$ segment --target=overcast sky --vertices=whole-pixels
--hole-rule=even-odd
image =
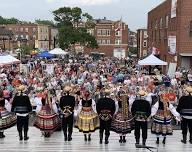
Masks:
[[[59,8],[59,7],[68,6],[76,6],[81,7],[84,12],[87,12],[95,18],[100,18],[107,17],[107,19],[116,20],[120,19],[122,15],[122,20],[128,24],[130,29],[135,31],[136,29],[140,28],[147,27],[147,12],[165,0],[0,0],[0,16],[7,17],[14,17],[20,19],[20,20],[33,21],[36,19],[53,19],[52,11]]]

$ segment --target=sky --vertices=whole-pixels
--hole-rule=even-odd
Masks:
[[[0,0],[0,16],[6,17],[10,18],[11,17],[19,18],[17,19],[28,21],[35,21],[35,19],[46,19],[53,20],[53,18],[52,11],[53,11],[61,7],[68,6],[72,7],[76,6],[80,7],[83,11],[88,13],[94,17],[96,19],[105,17],[110,20],[119,20],[122,15],[122,20],[127,24],[131,30],[135,31],[139,28],[142,28],[147,27],[147,13],[153,8],[164,1],[165,0]]]

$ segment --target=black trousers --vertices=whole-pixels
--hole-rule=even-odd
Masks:
[[[66,134],[68,130],[68,134],[71,135],[73,131],[73,120],[74,122],[73,118],[74,120],[73,115],[72,113],[71,115],[65,118],[64,116],[62,119],[62,127],[64,134]]]
[[[101,119],[100,120],[100,134],[104,135],[103,134],[105,130],[105,136],[109,136],[110,135],[110,131],[111,125],[112,120],[104,121]]]
[[[147,122],[137,121],[135,121],[135,134],[134,132],[135,136],[135,139],[140,139],[140,128],[142,131],[142,137],[143,139],[147,139],[147,128],[148,130],[147,126],[148,128]]]
[[[18,132],[22,132],[22,131],[24,127],[24,132],[28,132],[29,120],[29,116],[17,116],[17,128]]]
[[[188,119],[182,118],[181,125],[182,133],[183,135],[187,135],[188,129],[189,129],[190,136],[192,139],[192,119]]]

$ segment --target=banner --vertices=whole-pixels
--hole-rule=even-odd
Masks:
[[[177,63],[169,63],[168,74],[168,75],[170,78],[174,78],[175,76],[176,69],[177,65]]]
[[[171,9],[171,18],[172,18],[176,17],[176,13],[177,5],[177,0],[172,0]]]
[[[168,36],[168,53],[170,54],[174,54],[172,55],[176,54],[176,36]]]

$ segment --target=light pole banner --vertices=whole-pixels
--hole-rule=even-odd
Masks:
[[[176,17],[176,13],[177,5],[177,0],[172,0],[171,9],[171,18],[172,18]]]
[[[176,36],[169,36],[168,39],[168,53],[173,54],[173,55],[176,54]]]

